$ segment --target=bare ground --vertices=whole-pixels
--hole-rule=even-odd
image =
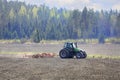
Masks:
[[[37,44],[1,44],[0,42],[0,53],[3,52],[7,52],[5,53],[10,52],[39,52],[37,53],[42,52],[50,52],[58,54],[60,50],[61,49],[63,48],[63,44],[41,44],[43,43]],[[78,42],[78,47],[81,49],[86,51],[88,55],[89,54],[100,54],[114,56],[120,56],[120,44],[79,44]]]
[[[60,59],[59,57],[51,58],[40,58],[36,59],[30,58],[23,58],[17,55],[0,54],[0,80],[120,80],[120,59],[108,59],[110,58],[102,59],[95,59],[91,58],[83,59]],[[11,52],[51,52],[58,53],[62,46],[62,44],[59,45],[55,44],[0,44],[0,52],[6,52],[6,53],[10,51]],[[105,54],[113,56],[120,56],[120,45],[108,44],[103,45],[95,44],[81,44],[83,45],[78,45],[81,49],[85,50],[88,54]],[[13,57],[13,56],[17,56],[18,57]]]
[[[14,58],[6,58],[0,57],[0,80],[119,80],[120,78],[120,60],[114,59],[79,59],[69,59],[51,58],[42,58],[36,59],[28,58],[30,59]]]

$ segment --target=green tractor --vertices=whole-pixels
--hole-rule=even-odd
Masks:
[[[73,58],[75,55],[77,59],[79,59],[86,58],[87,56],[86,52],[78,49],[77,47],[77,43],[70,43],[68,42],[64,44],[64,48],[60,50],[59,54],[60,58],[64,58],[62,59],[67,58]]]

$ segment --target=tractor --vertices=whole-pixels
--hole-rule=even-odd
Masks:
[[[60,58],[64,59],[67,58],[74,58],[75,55],[77,59],[82,59],[87,57],[87,56],[86,52],[81,50],[77,48],[77,43],[67,42],[64,44],[64,48],[60,50],[59,54]]]

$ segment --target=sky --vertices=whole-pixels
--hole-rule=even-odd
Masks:
[[[98,11],[102,9],[103,10],[111,10],[111,9],[115,10],[119,10],[120,12],[120,0],[18,0],[19,1],[26,2],[24,3],[30,4],[34,4],[39,6],[43,4],[50,7],[51,8],[55,7],[60,8],[65,8],[70,10],[77,9],[82,10],[86,5],[86,7],[91,9],[98,10]],[[16,1],[17,0],[12,0],[12,1]],[[11,0],[7,0],[9,1]]]

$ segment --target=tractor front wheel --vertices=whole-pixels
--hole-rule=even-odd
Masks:
[[[87,56],[86,52],[84,50],[83,52],[83,58],[86,58]]]
[[[76,54],[76,58],[78,59],[82,58],[82,54],[79,52],[77,53]]]

